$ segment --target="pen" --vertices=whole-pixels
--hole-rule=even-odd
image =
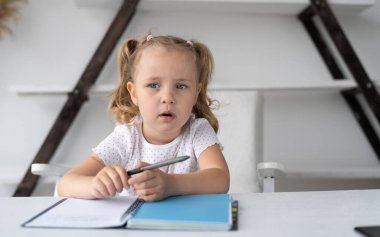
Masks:
[[[135,169],[127,171],[128,176],[129,176],[140,173],[146,170],[150,170],[165,166],[175,163],[183,161],[191,157],[189,156],[182,156],[172,159],[166,160],[156,163],[150,165]]]

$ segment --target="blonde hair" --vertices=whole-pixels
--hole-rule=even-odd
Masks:
[[[174,47],[178,47],[187,51],[194,55],[198,76],[198,83],[201,83],[202,87],[199,93],[196,103],[193,108],[193,112],[196,118],[206,118],[217,133],[219,127],[217,119],[213,113],[212,110],[218,107],[217,101],[211,99],[207,94],[207,88],[212,76],[214,65],[212,54],[206,45],[195,40],[188,41],[178,37],[172,36],[152,36],[149,34],[140,40],[132,38],[125,40],[119,49],[118,53],[119,83],[113,94],[109,106],[109,112],[113,114],[117,122],[122,123],[130,123],[138,115],[139,111],[138,107],[133,103],[130,95],[127,89],[127,83],[132,82],[135,70],[135,66],[139,59],[143,50],[151,46]]]

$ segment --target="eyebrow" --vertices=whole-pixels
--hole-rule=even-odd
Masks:
[[[159,81],[163,79],[160,77],[149,77],[142,80],[149,82],[150,81]],[[192,82],[193,80],[194,79],[186,78],[179,78],[177,79],[173,79],[177,82]]]
[[[145,78],[142,78],[141,82],[145,83],[156,82],[161,80],[161,78],[157,77],[149,77]]]
[[[180,79],[175,79],[179,82],[189,82],[194,81],[192,79],[182,78],[178,78]]]

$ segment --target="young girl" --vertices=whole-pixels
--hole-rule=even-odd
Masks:
[[[229,189],[229,171],[216,135],[218,128],[218,122],[211,110],[212,101],[207,95],[207,89],[213,69],[213,58],[208,48],[203,44],[197,41],[189,41],[173,36],[156,36],[148,35],[141,40],[131,39],[125,41],[119,50],[118,56],[119,72],[119,84],[113,95],[109,108],[119,123],[111,134],[95,147],[92,154],[62,177],[58,185],[58,195],[68,197],[90,199],[103,198],[117,194],[128,188],[132,189],[137,196],[146,201],[155,201],[173,195],[212,193],[226,193]],[[146,171],[129,177],[126,171],[164,160],[185,155],[191,157],[187,160],[157,169]]]

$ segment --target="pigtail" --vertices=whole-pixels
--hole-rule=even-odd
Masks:
[[[110,113],[114,114],[116,121],[123,123],[127,123],[131,122],[134,117],[138,114],[138,107],[133,104],[131,97],[128,91],[127,86],[128,82],[132,81],[133,67],[132,63],[135,56],[135,52],[139,45],[138,41],[134,39],[128,39],[123,43],[119,49],[117,58],[118,64],[119,78],[119,82],[117,88],[113,91],[109,105],[108,110]]]
[[[118,52],[118,56],[117,58],[119,70],[119,80],[125,80],[129,81],[131,76],[132,70],[131,66],[132,68],[131,62],[135,52],[139,44],[138,40],[132,39],[128,39],[122,44]]]
[[[207,90],[209,82],[212,76],[214,68],[214,61],[211,53],[207,46],[199,42],[195,41],[190,41],[192,42],[192,46],[195,50],[197,67],[199,71],[199,81],[202,85],[202,89],[198,95],[198,99],[194,107],[193,112],[196,117],[201,117],[205,118],[209,121],[215,132],[218,132],[219,126],[218,120],[211,110],[216,109],[220,106],[219,105],[216,100],[212,100],[207,94]]]

